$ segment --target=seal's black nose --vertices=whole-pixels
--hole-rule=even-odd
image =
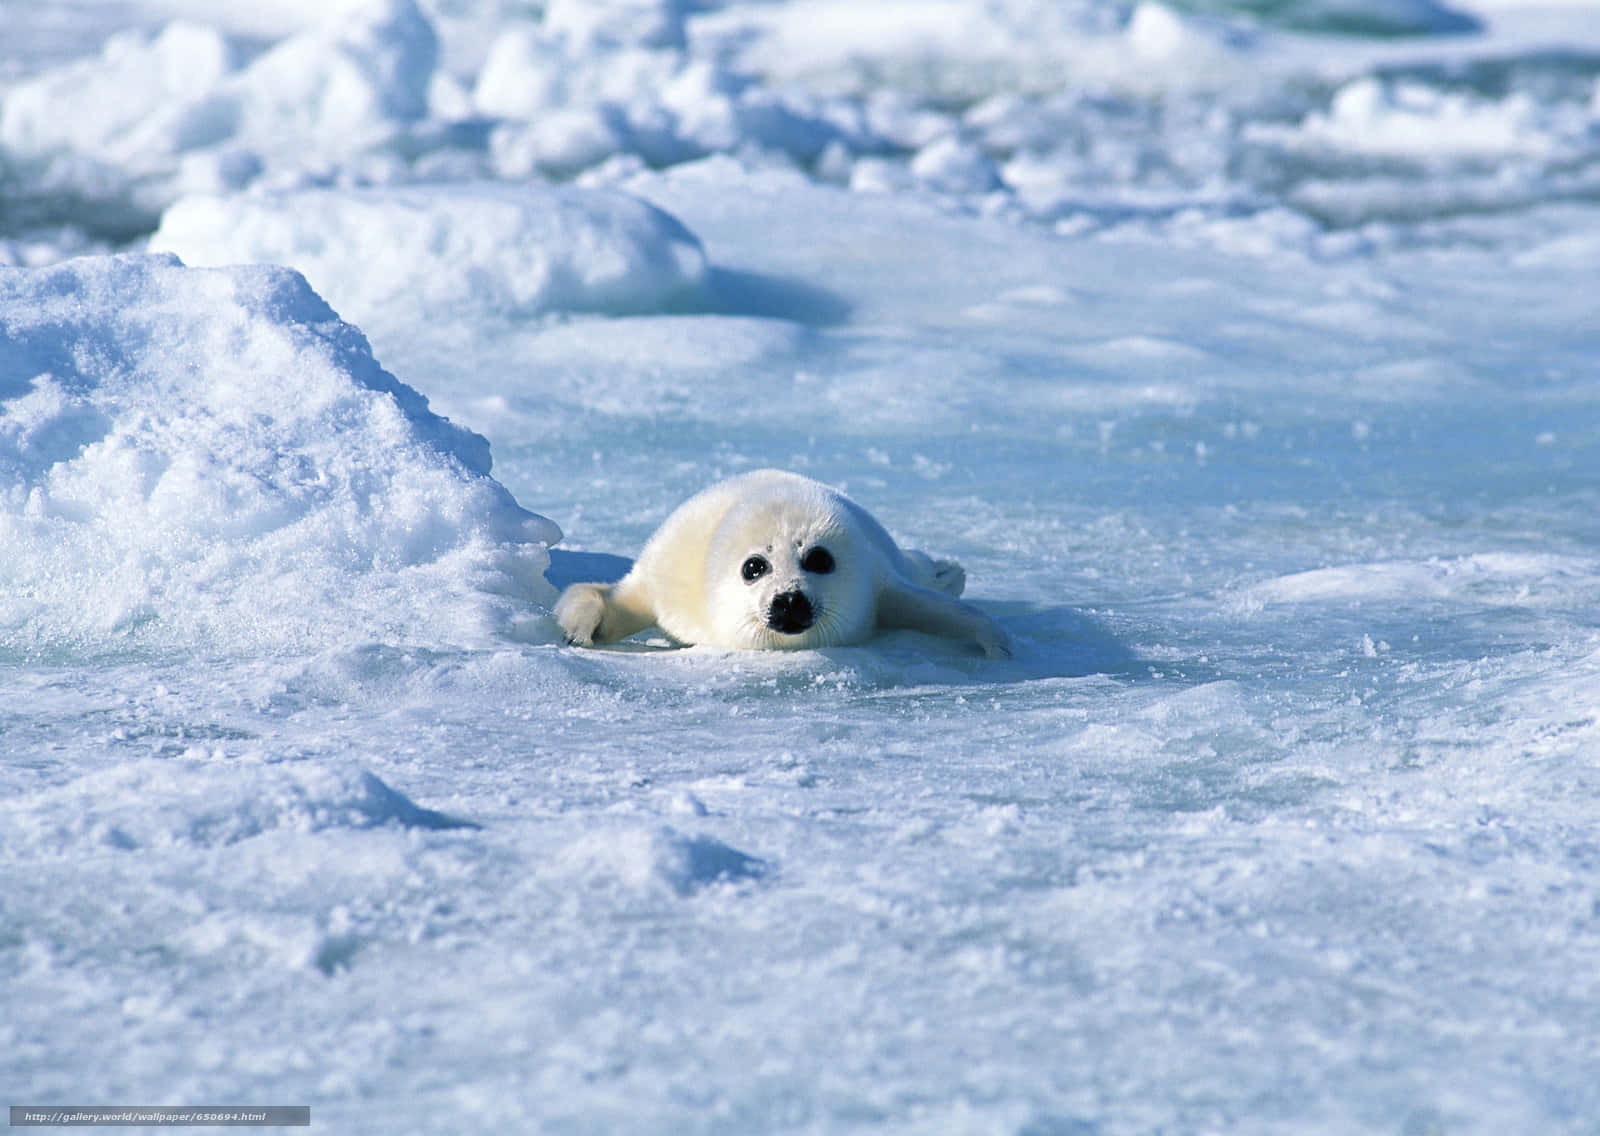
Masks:
[[[787,591],[779,594],[773,598],[766,617],[766,622],[771,629],[786,634],[796,634],[810,627],[815,619],[815,613],[807,596],[801,591]]]

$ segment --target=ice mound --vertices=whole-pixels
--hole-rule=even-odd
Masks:
[[[1585,115],[1566,108],[1541,108],[1527,93],[1514,92],[1497,101],[1439,89],[1416,81],[1385,82],[1369,76],[1348,82],[1336,92],[1326,113],[1314,112],[1302,123],[1299,142],[1308,150],[1314,147],[1417,162],[1472,161],[1494,162],[1522,158],[1577,161],[1584,148],[1584,136],[1590,127]]]
[[[371,144],[393,135],[399,125],[421,119],[428,113],[428,94],[440,51],[433,26],[411,0],[371,0],[310,31],[286,38],[240,73],[222,93],[238,107],[240,132],[244,140],[273,141],[280,133],[340,152],[354,144]]]
[[[416,318],[489,317],[520,319],[551,311],[630,313],[658,310],[694,298],[704,285],[708,262],[698,240],[676,219],[643,201],[613,191],[471,183],[459,185],[190,198],[167,210],[150,244],[195,264],[270,262],[295,266],[346,315],[364,325]]]
[[[1403,222],[1522,208],[1544,199],[1591,194],[1595,135],[1592,111],[1577,98],[1582,84],[1570,84],[1554,99],[1538,99],[1532,91],[1445,83],[1425,73],[1391,78],[1360,76],[1334,89],[1325,109],[1313,110],[1296,123],[1255,122],[1245,125],[1240,140],[1254,148],[1264,168],[1276,168],[1286,175],[1284,199],[1294,208],[1329,225],[1352,226],[1374,221]]]
[[[126,31],[110,38],[98,57],[69,64],[16,87],[0,105],[0,143],[18,154],[44,154],[68,148],[114,160],[138,160],[154,144],[170,153],[194,141],[193,133],[185,133],[185,120],[240,63],[233,46],[213,28],[177,21],[155,36]]]
[[[487,441],[431,413],[426,399],[379,367],[360,332],[342,321],[297,273],[279,267],[191,270],[172,257],[80,258],[46,270],[0,269],[0,573],[0,650],[101,650],[198,646],[221,650],[324,645],[363,639],[464,643],[492,634],[525,634],[538,623],[535,603],[552,598],[542,576],[557,526],[526,511],[491,476]]]
[[[419,806],[369,771],[316,764],[272,764],[216,761],[187,756],[127,761],[5,805],[8,839],[31,854],[77,856],[101,849],[132,851],[185,846],[203,848],[230,845],[273,831],[314,832],[332,829],[366,829],[390,824],[433,830],[478,827],[472,822]]]
[[[497,123],[491,142],[492,165],[498,176],[517,178],[536,172],[565,177],[619,154],[636,164],[667,165],[720,152],[761,149],[799,163],[812,163],[830,142],[848,142],[855,148],[878,146],[863,128],[858,110],[846,101],[794,89],[772,89],[700,52],[685,52],[682,14],[674,3],[579,3],[549,5],[542,21],[512,25],[495,39],[472,88],[471,101],[477,113]]]
[[[648,47],[683,48],[686,43],[684,21],[688,4],[685,0],[549,0],[544,9],[543,22],[547,28],[584,46],[607,44],[628,44]]]

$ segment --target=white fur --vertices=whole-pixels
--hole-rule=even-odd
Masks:
[[[647,543],[630,572],[615,585],[573,584],[562,593],[554,613],[571,642],[580,645],[614,641],[656,625],[679,642],[732,648],[779,649],[813,648],[862,642],[881,627],[903,627],[973,640],[992,658],[1011,654],[1007,634],[989,617],[957,599],[965,583],[960,565],[901,550],[871,515],[833,489],[797,474],[763,469],[736,477],[702,491],[675,510]],[[815,622],[796,632],[774,630],[769,615],[775,596],[803,595]],[[808,571],[800,566],[808,551],[824,547],[834,562],[831,572]],[[740,569],[751,557],[759,557],[767,568],[756,580],[746,581]]]

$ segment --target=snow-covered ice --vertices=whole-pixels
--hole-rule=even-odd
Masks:
[[[1526,0],[1073,1],[340,0],[281,4],[63,0],[7,9],[0,51],[0,683],[0,1078],[14,1103],[310,1104],[315,1125],[336,1132],[1592,1132],[1600,1121],[1600,316],[1600,7]],[[844,487],[907,544],[962,561],[972,598],[1015,637],[1010,661],[904,631],[856,648],[777,654],[671,649],[659,636],[601,652],[562,646],[549,610],[562,583],[615,576],[676,504],[722,476],[782,465]]]

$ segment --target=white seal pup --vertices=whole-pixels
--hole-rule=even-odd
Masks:
[[[703,490],[676,509],[649,540],[630,571],[617,584],[576,583],[563,590],[554,612],[570,643],[583,646],[616,641],[655,625],[679,642],[740,649],[800,649],[859,643],[879,629],[906,628],[975,642],[990,657],[1007,657],[1012,652],[1007,634],[992,618],[958,599],[966,578],[959,564],[900,549],[874,517],[834,489],[797,474],[771,469],[742,474]]]

